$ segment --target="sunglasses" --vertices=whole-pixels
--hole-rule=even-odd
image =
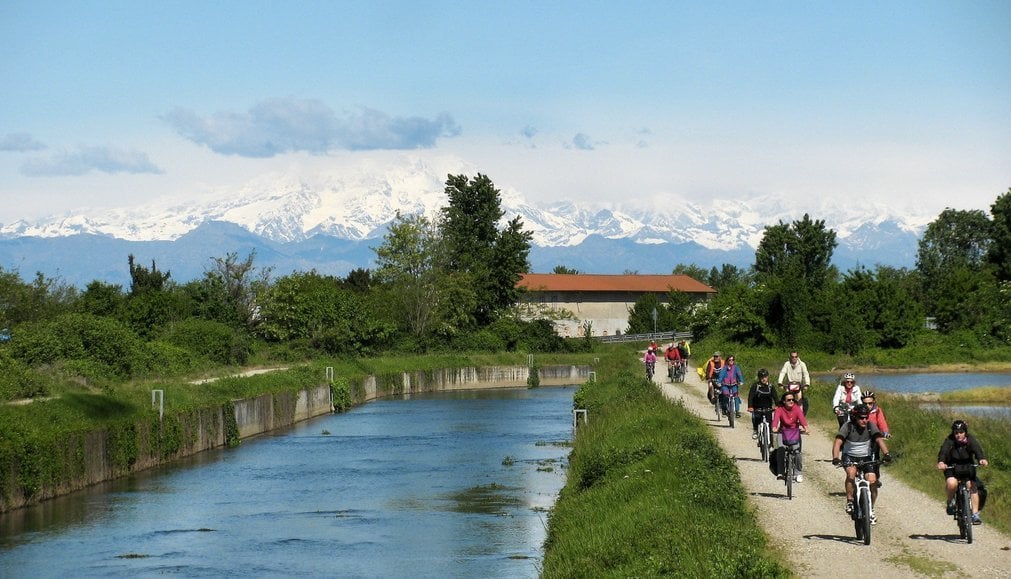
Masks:
[[[867,420],[869,419],[868,416],[857,416],[856,419],[859,420]]]
[[[784,402],[795,402],[795,399],[793,398],[788,398],[784,399]]]

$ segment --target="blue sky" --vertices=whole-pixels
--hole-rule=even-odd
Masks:
[[[240,186],[263,174],[339,171],[400,156],[459,159],[488,175],[503,190],[517,190],[532,200],[568,200],[606,204],[730,201],[768,195],[802,206],[824,197],[877,202],[931,215],[948,207],[985,209],[1011,185],[1011,1],[823,2],[442,2],[84,1],[4,0],[0,7],[0,224],[88,208],[134,206],[158,198],[195,198],[208,191]]]

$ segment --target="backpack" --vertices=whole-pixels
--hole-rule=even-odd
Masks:
[[[784,472],[785,460],[786,447],[780,446],[773,450],[769,455],[769,468],[773,475],[779,476]]]

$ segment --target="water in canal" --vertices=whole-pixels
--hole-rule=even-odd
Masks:
[[[562,485],[572,426],[571,406],[574,387],[474,391],[426,395],[372,402],[344,414],[307,421],[284,433],[247,440],[234,450],[207,452],[173,467],[143,473],[86,491],[0,516],[0,575],[12,577],[121,576],[179,575],[183,576],[474,577],[537,577],[549,509]]]

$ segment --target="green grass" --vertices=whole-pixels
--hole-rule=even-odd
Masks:
[[[682,407],[671,403],[646,379],[630,347],[614,347],[596,367],[598,382],[584,384],[576,398],[588,410],[589,424],[580,427],[570,459],[567,482],[549,519],[543,577],[639,577],[663,575],[777,577],[790,575],[770,547],[746,501],[737,470],[701,421]]]

